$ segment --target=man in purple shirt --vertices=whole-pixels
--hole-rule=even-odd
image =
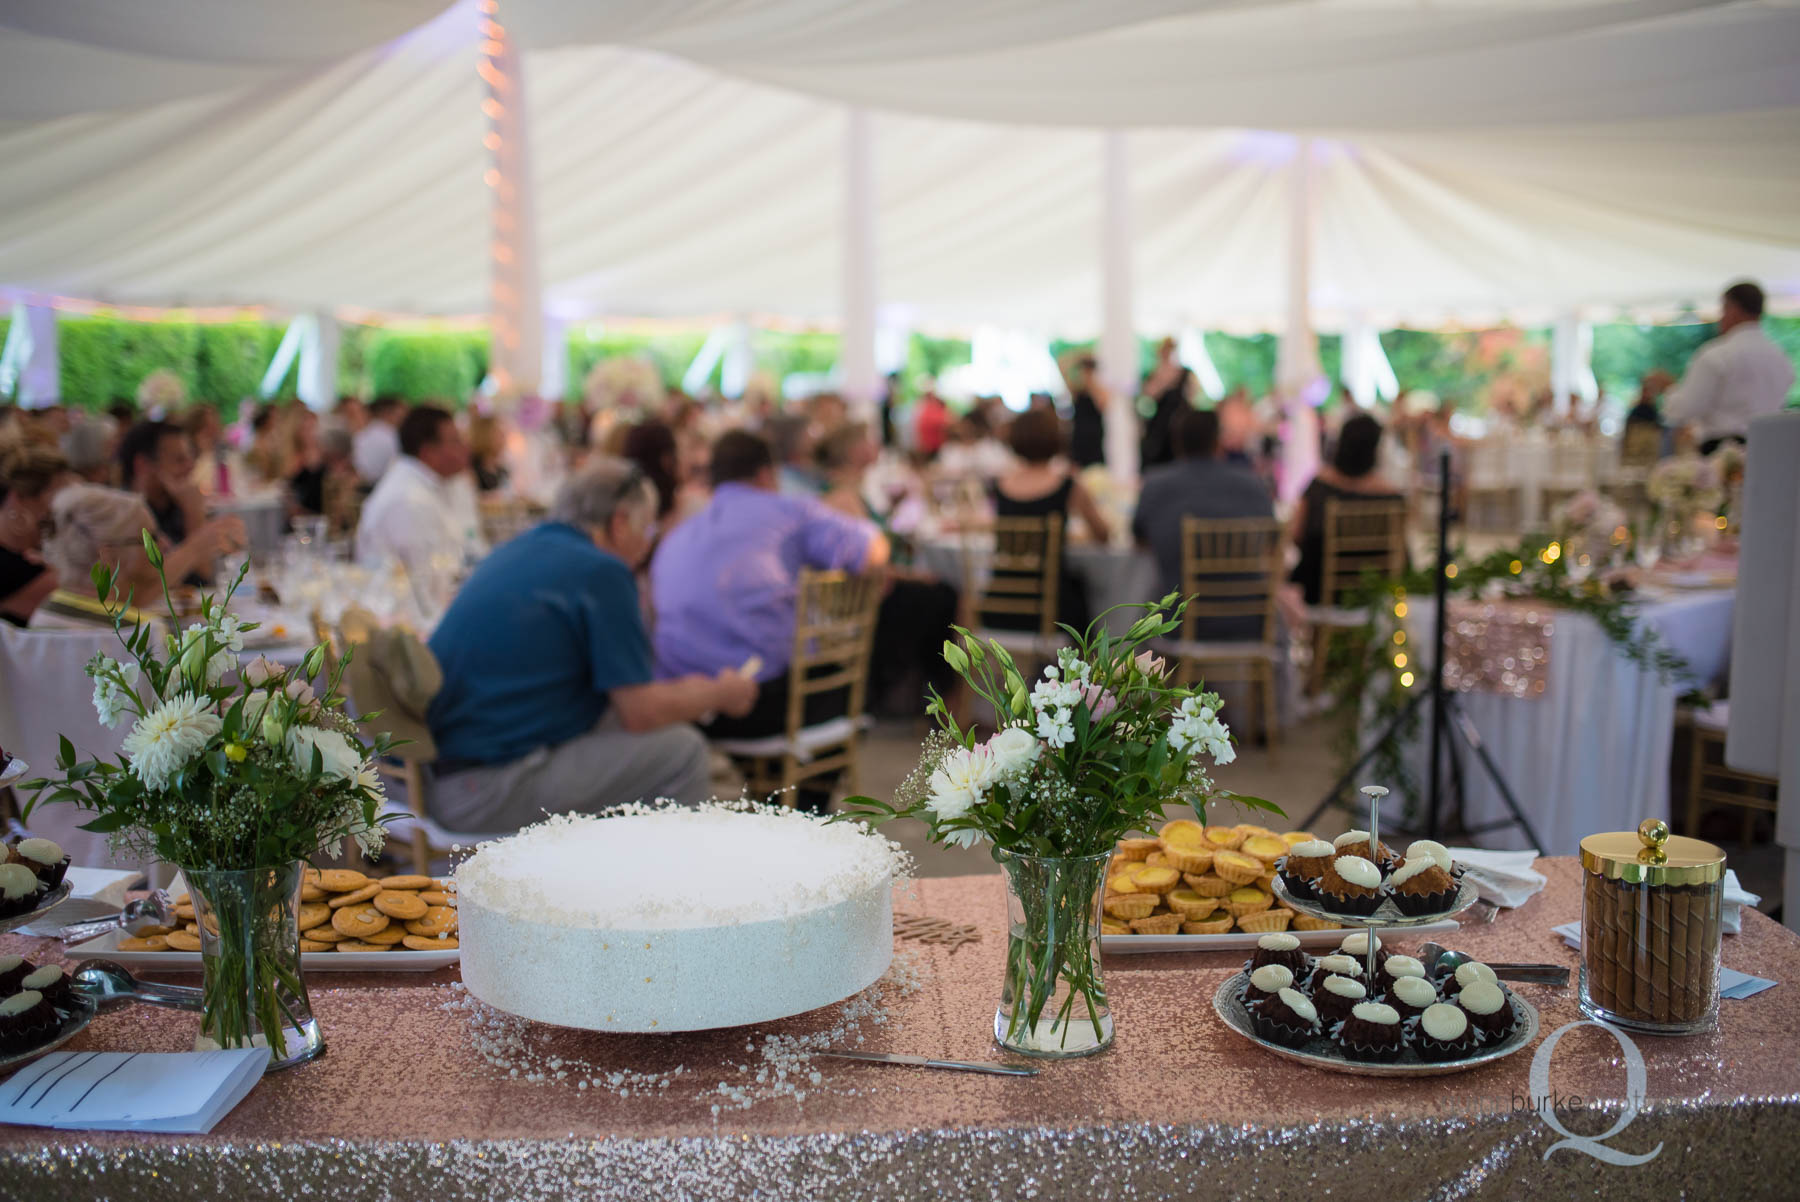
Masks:
[[[757,700],[751,712],[740,718],[721,717],[704,729],[716,738],[754,738],[780,733],[785,727],[788,667],[793,645],[800,571],[805,568],[862,572],[882,567],[888,562],[889,543],[874,524],[847,516],[814,499],[782,495],[770,443],[748,431],[730,431],[720,437],[712,451],[713,496],[705,509],[681,523],[661,542],[651,566],[650,581],[655,620],[654,646],[659,676],[673,677],[699,672],[711,675],[759,659]],[[823,712],[832,697],[809,698],[808,723],[842,715],[841,698],[834,713]]]

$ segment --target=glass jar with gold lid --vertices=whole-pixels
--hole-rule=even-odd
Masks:
[[[1686,1034],[1712,1029],[1717,1018],[1721,932],[1720,922],[1725,856],[1719,847],[1697,839],[1671,836],[1666,822],[1652,818],[1635,831],[1594,834],[1582,840],[1579,852],[1584,871],[1580,989],[1580,1005],[1586,1016],[1637,1031],[1659,1034]]]

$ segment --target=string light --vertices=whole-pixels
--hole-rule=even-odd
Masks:
[[[1393,663],[1396,668],[1405,668],[1408,662],[1408,656],[1403,652],[1394,655]]]
[[[1725,531],[1728,527],[1728,519],[1725,515],[1720,515],[1715,518],[1715,528],[1720,531]]]
[[[1520,560],[1514,559],[1509,565],[1509,571],[1516,575],[1521,573],[1523,566]]]
[[[1402,673],[1400,677],[1400,682],[1403,688],[1410,689],[1414,683],[1415,679],[1414,674],[1410,671]]]
[[[1395,631],[1393,637],[1393,642],[1397,645],[1404,645],[1406,641],[1406,635],[1404,631]]]
[[[1458,566],[1453,562],[1446,565],[1445,570],[1445,574],[1446,578],[1453,579],[1458,575]]]
[[[1393,611],[1396,618],[1402,618],[1406,617],[1408,613],[1408,606],[1404,601],[1396,604]]]

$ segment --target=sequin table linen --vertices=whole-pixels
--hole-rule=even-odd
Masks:
[[[1637,1038],[1645,1067],[1642,1108],[1605,1146],[1649,1162],[1622,1166],[1556,1144],[1561,1138],[1529,1106],[1531,1052],[1458,1076],[1416,1080],[1364,1080],[1290,1064],[1251,1046],[1221,1025],[1208,1002],[1235,955],[1110,956],[1106,967],[1119,1029],[1115,1048],[1093,1059],[1045,1065],[1037,1079],[994,1078],[815,1059],[799,1071],[821,1073],[803,1101],[777,1097],[714,1116],[718,1085],[768,1031],[804,1032],[830,1025],[829,1011],[754,1030],[653,1037],[553,1033],[568,1054],[671,1082],[631,1093],[514,1079],[476,1055],[467,1014],[448,1009],[454,970],[420,980],[316,974],[311,993],[330,1045],[323,1060],[267,1079],[207,1137],[69,1133],[0,1127],[0,1197],[25,1200],[316,1199],[779,1199],[1098,1198],[1421,1199],[1795,1197],[1793,1154],[1800,1146],[1800,1020],[1790,996],[1800,977],[1800,941],[1759,914],[1746,913],[1743,935],[1726,937],[1724,963],[1784,985],[1723,1007],[1718,1032],[1681,1039]],[[990,1025],[1002,973],[1004,897],[1000,876],[927,879],[899,907],[980,927],[981,941],[952,950],[901,943],[924,984],[890,1006],[886,1023],[865,1023],[866,1048],[993,1060]],[[1628,1087],[1622,1046],[1599,1028],[1575,1027],[1554,1047],[1549,1080],[1569,1131],[1596,1136],[1616,1125]],[[1486,959],[1576,963],[1551,927],[1579,916],[1579,865],[1568,859],[1542,862],[1551,884],[1522,908],[1445,941]],[[74,1043],[77,1049],[180,1050],[190,1045],[194,1015],[136,1007],[102,1017]],[[1518,986],[1542,1012],[1545,1037],[1579,1018],[1575,989]],[[4,936],[0,948],[44,958],[47,943]]]

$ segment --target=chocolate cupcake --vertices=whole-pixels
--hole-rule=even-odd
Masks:
[[[27,913],[35,909],[43,891],[39,881],[30,869],[18,864],[0,864],[0,918],[7,918]]]
[[[23,989],[39,993],[47,1003],[56,1008],[70,1008],[74,1001],[74,992],[71,980],[59,965],[43,965],[25,977],[21,983]]]
[[[1479,1049],[1482,1040],[1470,1024],[1467,1014],[1457,1006],[1446,1003],[1437,1003],[1430,1006],[1419,1016],[1414,1033],[1413,1045],[1422,1060],[1437,1062],[1464,1058]]]
[[[70,864],[70,858],[59,845],[49,839],[35,838],[20,839],[8,848],[8,862],[20,864],[30,870],[46,889],[54,889],[60,885]]]
[[[1341,913],[1365,916],[1373,913],[1382,902],[1380,871],[1370,861],[1354,855],[1339,855],[1328,867],[1317,883],[1318,900],[1329,909]]]
[[[0,1000],[0,1054],[14,1054],[28,1051],[48,1039],[59,1027],[61,1020],[53,1008],[35,991],[24,990]]]
[[[1303,994],[1293,988],[1284,988],[1250,1012],[1252,1030],[1262,1039],[1285,1047],[1298,1047],[1319,1034],[1321,1029],[1316,1008]]]
[[[1251,959],[1247,962],[1246,971],[1253,972],[1257,969],[1269,965],[1280,965],[1287,968],[1297,980],[1307,972],[1308,958],[1302,950],[1297,937],[1284,931],[1261,935]]]
[[[1456,996],[1457,1005],[1468,1015],[1470,1023],[1484,1044],[1493,1044],[1504,1040],[1512,1031],[1514,1024],[1512,1008],[1504,990],[1494,982],[1478,981],[1463,988]]]
[[[1390,891],[1398,908],[1410,917],[1448,911],[1455,902],[1458,891],[1457,882],[1429,856],[1421,856],[1407,861],[1389,877]]]
[[[1423,979],[1426,975],[1422,963],[1412,956],[1396,955],[1389,958],[1377,968],[1376,987],[1383,993],[1391,992],[1392,987],[1397,980],[1409,977]]]
[[[1304,898],[1316,898],[1317,882],[1329,866],[1335,854],[1332,845],[1321,840],[1311,839],[1294,845],[1277,864],[1277,869],[1285,885],[1294,896]]]
[[[22,982],[25,977],[35,971],[36,966],[19,955],[11,954],[0,954],[0,998],[19,991],[23,988]]]
[[[1401,859],[1386,842],[1381,842],[1378,854],[1371,854],[1369,844],[1370,836],[1368,831],[1350,830],[1334,839],[1334,851],[1336,856],[1350,855],[1369,860],[1377,866],[1384,876],[1402,863]]]
[[[1364,976],[1362,961],[1339,953],[1319,958],[1316,962],[1309,984],[1311,992],[1316,994],[1328,976],[1339,975],[1361,982]]]
[[[1458,990],[1479,982],[1498,984],[1497,976],[1493,969],[1484,963],[1476,961],[1467,961],[1457,966],[1450,978]]]
[[[1384,994],[1384,1001],[1399,1012],[1403,1021],[1417,1017],[1426,1009],[1438,1003],[1439,997],[1435,986],[1423,977],[1403,977],[1394,981]]]
[[[1293,986],[1294,980],[1292,972],[1283,965],[1274,964],[1261,967],[1250,974],[1242,995],[1246,1008],[1254,1010],[1257,1006],[1274,996],[1281,990]]]
[[[1391,956],[1391,951],[1380,938],[1367,931],[1357,931],[1346,935],[1341,942],[1338,950],[1340,954],[1351,956],[1359,966],[1366,966],[1368,944],[1369,938],[1375,938],[1376,970],[1378,974]]]
[[[1347,1019],[1355,1006],[1368,1000],[1367,990],[1361,982],[1343,976],[1333,975],[1325,978],[1323,984],[1313,992],[1313,1001],[1322,1021],[1328,1028],[1333,1024]]]
[[[1350,1015],[1337,1030],[1335,1040],[1349,1058],[1364,1061],[1391,1061],[1397,1059],[1405,1048],[1405,1036],[1398,1013],[1391,1006],[1374,1002],[1364,1002],[1354,1006]]]

